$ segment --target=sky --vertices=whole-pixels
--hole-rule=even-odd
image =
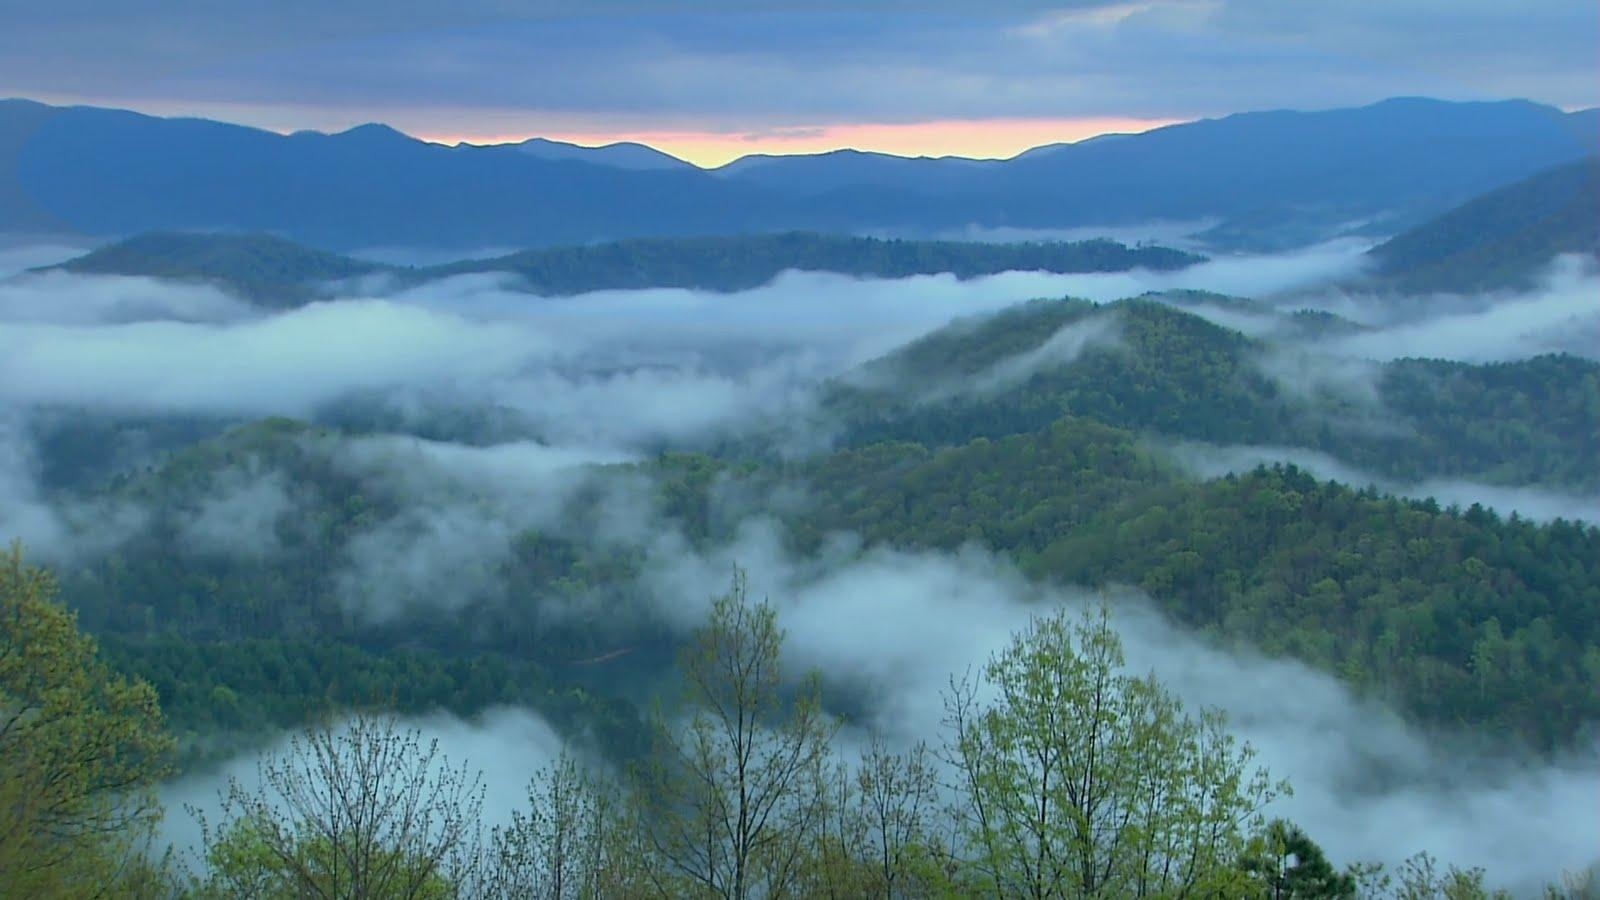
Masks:
[[[431,140],[486,142],[544,136],[590,144],[639,139],[706,165],[747,153],[811,152],[845,146],[920,155],[1006,156],[1038,144],[1261,108],[1330,108],[1412,94],[1457,99],[1524,97],[1572,109],[1600,104],[1600,9],[1590,0],[1098,0],[743,0],[353,0],[332,4],[309,0],[223,4],[197,0],[0,0],[0,96],[134,108],[149,113],[199,115],[279,130],[335,130],[375,120]]]

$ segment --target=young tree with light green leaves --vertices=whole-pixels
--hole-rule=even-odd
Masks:
[[[358,715],[337,727],[314,727],[293,738],[285,750],[267,754],[259,764],[257,784],[247,785],[233,779],[222,793],[222,816],[215,828],[193,809],[203,828],[206,874],[194,891],[197,896],[257,900],[448,900],[477,883],[483,863],[480,824],[483,791],[479,777],[464,766],[452,767],[434,743],[386,716]]]
[[[947,696],[948,760],[958,776],[965,865],[961,876],[969,895],[1008,898],[1110,898],[1248,896],[1254,891],[1238,864],[1260,822],[1262,808],[1288,786],[1272,784],[1264,771],[1251,765],[1253,752],[1230,737],[1218,712],[1189,716],[1174,697],[1152,678],[1126,674],[1121,643],[1103,607],[1073,622],[1065,612],[1037,618],[982,668],[977,678],[954,680]]]
[[[784,636],[771,603],[749,600],[745,572],[736,568],[729,591],[714,600],[707,623],[695,632],[680,661],[689,713],[679,724],[657,716],[658,753],[637,784],[642,820],[653,857],[653,889],[659,896],[778,900],[796,895],[807,860],[809,838],[825,808],[814,778],[822,769],[837,725],[821,709],[819,689],[813,677],[792,693],[785,689],[781,653]]]
[[[509,824],[495,831],[483,882],[473,896],[511,900],[597,900],[642,896],[649,888],[643,869],[648,855],[634,811],[617,786],[584,769],[575,758],[565,754],[534,776],[528,789],[529,811],[515,811]]]
[[[0,554],[0,892],[7,896],[86,898],[135,894],[134,881],[159,882],[141,854],[161,814],[154,789],[168,771],[166,760],[172,748],[153,687],[115,674],[100,660],[95,642],[78,630],[75,616],[56,602],[57,584],[47,571],[25,564],[20,546]]]

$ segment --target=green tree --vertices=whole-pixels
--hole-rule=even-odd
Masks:
[[[1259,880],[1263,887],[1263,895],[1270,900],[1357,900],[1357,880],[1354,874],[1335,870],[1321,848],[1298,826],[1280,819],[1270,822],[1244,863],[1244,868]]]
[[[1251,768],[1252,750],[1234,742],[1218,712],[1187,716],[1175,698],[1152,678],[1127,675],[1120,641],[1104,608],[1074,624],[1064,612],[1036,619],[983,667],[980,677],[954,680],[947,696],[947,757],[959,776],[961,825],[966,846],[968,888],[972,894],[997,897],[1078,898],[1186,897],[1207,894],[1247,895],[1250,889],[1237,866],[1260,819],[1260,810],[1287,785],[1272,785],[1263,769]]]
[[[215,828],[193,809],[202,824],[207,874],[197,892],[204,896],[274,900],[291,897],[336,900],[440,900],[475,882],[480,862],[479,818],[483,795],[479,778],[463,767],[454,768],[439,754],[436,742],[424,742],[416,730],[402,730],[393,719],[362,714],[339,727],[314,727],[292,739],[286,750],[266,755],[258,766],[258,784],[248,787],[234,779],[222,793],[221,821]]]
[[[680,661],[690,712],[684,725],[676,727],[657,714],[659,749],[656,760],[642,774],[639,791],[649,841],[657,859],[656,890],[670,896],[702,896],[739,900],[760,896],[772,900],[793,895],[806,859],[807,841],[824,809],[814,777],[823,767],[836,726],[822,710],[816,679],[810,677],[792,697],[784,696],[781,651],[784,636],[772,605],[748,600],[746,574],[736,568],[729,591],[714,601],[708,622],[694,634]]]
[[[510,824],[493,832],[493,855],[480,897],[513,900],[598,900],[602,898],[638,897],[648,886],[642,870],[646,849],[640,842],[640,831],[629,804],[615,787],[580,767],[574,758],[565,754],[534,777],[528,789],[529,811],[515,811]]]
[[[123,893],[124,878],[146,878],[150,871],[138,855],[161,813],[154,789],[167,770],[166,759],[174,745],[165,730],[155,691],[148,684],[118,675],[100,660],[95,641],[79,632],[75,616],[55,602],[56,584],[49,572],[25,564],[20,546],[0,554],[0,881],[8,896],[89,897]]]

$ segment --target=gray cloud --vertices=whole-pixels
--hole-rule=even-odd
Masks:
[[[1176,287],[1269,294],[1350,272],[1360,255],[1346,244],[1278,256],[1228,257],[1180,271],[1073,275],[1016,272],[963,281],[945,274],[896,280],[864,280],[823,273],[786,273],[761,288],[727,295],[674,289],[600,292],[567,298],[531,298],[499,276],[463,277],[390,294],[382,283],[343,285],[333,295],[344,298],[275,314],[253,310],[209,287],[52,273],[0,286],[0,399],[17,408],[61,404],[104,412],[303,417],[349,396],[430,396],[471,406],[492,403],[524,413],[548,443],[617,449],[706,436],[769,419],[782,421],[808,402],[810,386],[964,315],[992,311],[1032,297],[1073,295],[1102,300]]]
[[[271,557],[281,549],[277,528],[279,522],[298,508],[293,487],[282,472],[267,469],[259,458],[253,457],[240,465],[226,470],[215,479],[197,505],[179,523],[178,534],[184,549],[203,554],[216,554],[238,558],[259,559]]]
[[[1575,256],[1554,262],[1539,288],[1526,293],[1410,298],[1404,301],[1339,294],[1312,299],[1304,305],[1331,311],[1371,326],[1367,332],[1326,341],[1320,346],[1327,353],[1382,360],[1410,357],[1438,358],[1477,363],[1514,360],[1550,352],[1563,352],[1600,359],[1600,278],[1592,263]]]
[[[347,606],[370,621],[391,621],[414,609],[452,610],[487,596],[499,586],[499,567],[509,559],[515,538],[532,529],[599,543],[601,539],[648,527],[646,489],[625,475],[600,476],[591,467],[628,460],[618,454],[523,443],[473,447],[392,436],[324,441],[320,449],[339,467],[386,492],[399,507],[399,513],[352,538],[345,568],[338,573],[339,592]],[[570,504],[580,492],[598,487],[585,516],[575,516]],[[576,532],[579,522],[596,523],[596,532]]]
[[[45,325],[74,326],[127,324],[156,321],[196,323],[226,323],[253,317],[253,312],[247,304],[215,288],[196,284],[180,284],[142,277],[77,275],[56,271],[22,275],[0,282],[0,326]],[[40,251],[30,247],[17,249],[16,255],[37,258]]]
[[[1012,116],[1128,115],[1193,117],[1256,108],[1337,106],[1405,93],[1459,97],[1526,96],[1567,105],[1595,104],[1593,45],[1600,40],[1600,24],[1581,0],[1545,0],[1512,8],[1482,0],[1441,6],[1429,0],[1283,6],[1263,0],[1157,0],[1133,2],[875,3],[812,5],[791,2],[536,4],[408,2],[401,7],[283,3],[236,10],[170,0],[79,11],[80,2],[8,11],[0,48],[0,91],[82,96],[111,101],[294,107],[302,126],[381,117],[430,132],[459,130],[488,119],[533,131],[552,114],[737,131],[845,121]]]
[[[0,280],[7,279],[32,268],[54,265],[81,255],[90,248],[76,243],[46,239],[14,238],[0,238]]]

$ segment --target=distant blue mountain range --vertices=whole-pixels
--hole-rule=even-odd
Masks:
[[[117,237],[156,229],[269,232],[330,250],[401,246],[463,249],[582,243],[631,237],[733,234],[797,229],[929,235],[977,226],[1040,229],[1210,218],[1224,224],[1220,232],[1246,242],[1293,224],[1307,239],[1349,226],[1391,233],[1477,194],[1597,150],[1597,113],[1571,113],[1521,100],[1476,104],[1400,98],[1349,110],[1247,113],[1126,135],[1041,147],[1007,161],[907,158],[849,151],[794,157],[751,157],[708,172],[636,143],[593,148],[540,140],[492,146],[444,146],[420,141],[378,124],[334,134],[307,132],[286,135],[200,119],[163,119],[125,111],[83,107],[59,108],[23,100],[0,101],[0,232]]]

